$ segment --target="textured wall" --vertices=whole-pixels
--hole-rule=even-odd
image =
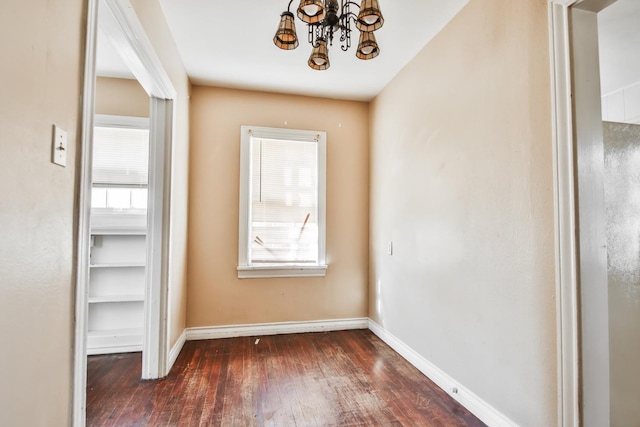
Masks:
[[[192,98],[189,240],[189,264],[188,327],[367,317],[368,171],[368,105],[364,103],[194,86]],[[240,142],[240,125],[322,130],[327,131],[327,277],[301,278],[237,279]]]
[[[2,346],[0,369],[0,426],[68,426],[70,422],[73,341],[75,224],[74,219],[75,187],[78,169],[76,160],[79,150],[80,108],[84,35],[84,1],[65,1],[34,0],[27,2],[3,1],[0,7],[0,132],[0,248],[0,339]],[[51,164],[52,141],[52,127],[54,123],[68,132],[67,168]]]
[[[547,1],[472,0],[373,101],[371,115],[370,316],[413,349],[520,426],[551,426],[557,423],[556,323],[553,186],[547,7]],[[393,255],[386,254],[387,242],[393,241]]]
[[[609,330],[611,405],[611,427],[617,427],[640,425],[640,407],[637,402],[640,395],[640,213],[640,126],[628,124],[604,122],[605,187],[605,200],[606,208],[609,298]]]

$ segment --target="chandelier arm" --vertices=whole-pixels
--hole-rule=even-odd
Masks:
[[[359,10],[360,6],[358,4],[352,1],[346,1],[342,7],[342,10],[344,10],[344,8],[350,6],[348,5],[353,5],[357,7]]]
[[[340,36],[341,45],[341,49],[346,52],[350,48],[351,44],[351,29],[349,23],[349,2],[347,2],[345,10],[343,7],[343,14],[341,15],[340,20],[341,38]],[[348,13],[344,13],[345,11]]]
[[[314,48],[319,38],[325,38],[325,30],[323,26],[318,23],[313,24],[308,24],[308,41]]]
[[[290,0],[288,6],[287,11],[290,12],[290,8],[292,3],[293,3],[294,0]]]
[[[345,1],[341,8],[341,18],[344,18],[344,22],[343,25],[348,28],[350,19],[354,19],[354,22],[357,21],[357,17],[358,15],[350,10],[350,5],[353,5],[359,9],[360,9],[360,6],[356,3],[352,1]]]
[[[345,28],[343,31],[344,34],[341,38],[342,43],[341,48],[345,52],[349,50],[351,46],[351,39],[350,32],[351,32],[350,28]]]
[[[347,14],[343,14],[343,15],[345,18],[346,19],[354,19],[352,20],[357,21],[357,14],[356,14],[352,12],[348,12]]]

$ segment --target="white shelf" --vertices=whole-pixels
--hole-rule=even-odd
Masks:
[[[146,228],[139,228],[135,227],[129,228],[123,228],[101,227],[95,227],[91,229],[91,235],[142,235],[146,235]]]
[[[92,239],[90,269],[90,286],[87,349],[88,354],[102,354],[141,351],[143,341],[146,243],[145,217],[140,215],[113,215],[96,216],[92,215],[92,225],[91,229]]]
[[[138,295],[135,294],[131,295],[115,295],[95,296],[91,296],[87,299],[90,304],[95,303],[108,303],[131,302],[144,302],[144,295]]]
[[[92,264],[91,263],[90,268],[126,268],[145,267],[145,263],[143,262],[113,262],[111,263],[104,263]]]

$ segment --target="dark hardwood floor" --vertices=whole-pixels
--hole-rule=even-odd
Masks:
[[[481,422],[368,330],[349,331],[240,338],[187,342],[168,377],[157,381],[140,381],[141,363],[140,353],[88,357],[87,426],[485,426]]]

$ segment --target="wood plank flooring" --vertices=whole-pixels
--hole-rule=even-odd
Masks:
[[[481,422],[368,330],[237,338],[187,342],[168,377],[157,381],[140,381],[141,353],[94,356],[88,357],[87,426],[444,426],[485,426]]]

